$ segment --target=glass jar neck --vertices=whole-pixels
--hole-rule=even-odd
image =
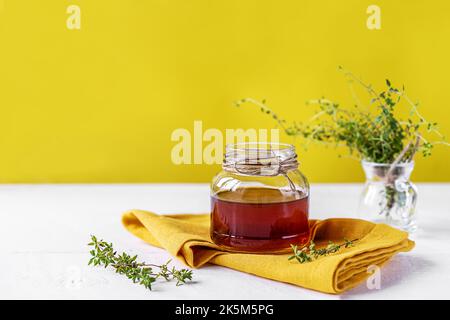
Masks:
[[[223,165],[223,169],[230,172],[246,175],[271,176],[275,176],[281,174],[285,174],[289,171],[298,169],[297,155],[294,146],[287,144],[258,142],[260,143],[240,143],[227,145]]]
[[[409,180],[411,174],[414,168],[414,162],[401,163],[394,165],[386,163],[379,163],[364,161],[364,159],[361,163],[367,179],[368,181],[372,181],[389,180],[394,181],[400,178],[404,179]]]

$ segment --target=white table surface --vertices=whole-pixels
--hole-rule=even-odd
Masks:
[[[146,262],[163,263],[171,257],[164,251],[150,246],[127,232],[122,226],[120,220],[122,212],[134,208],[145,209],[160,213],[182,213],[209,212],[209,190],[206,184],[121,184],[117,185],[0,185],[0,298],[5,299],[385,299],[450,298],[450,184],[419,184],[419,222],[421,229],[414,237],[417,247],[411,252],[397,255],[381,272],[381,288],[369,290],[364,284],[342,295],[325,294],[261,278],[218,266],[210,265],[194,271],[195,282],[178,288],[172,283],[157,283],[151,292],[110,270],[87,266],[89,234],[95,234],[113,243],[118,249],[137,254]],[[336,217],[354,217],[356,205],[361,185],[351,184],[322,184],[312,186],[311,197],[311,217],[317,218]],[[175,265],[183,266],[176,260]]]

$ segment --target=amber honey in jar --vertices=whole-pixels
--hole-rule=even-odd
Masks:
[[[211,238],[218,245],[227,250],[239,252],[268,253],[282,253],[290,250],[290,244],[301,246],[307,243],[309,236],[309,186],[307,180],[298,169],[297,155],[293,146],[285,144],[265,143],[241,143],[227,146],[222,171],[214,177],[211,187]]]

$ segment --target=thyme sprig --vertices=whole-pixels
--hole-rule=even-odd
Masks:
[[[299,249],[297,245],[291,245],[293,253],[288,259],[289,260],[296,259],[300,263],[304,263],[311,262],[322,256],[326,256],[338,252],[342,247],[347,248],[353,246],[356,240],[352,240],[344,239],[344,243],[340,244],[336,244],[330,240],[327,246],[322,248],[317,248],[315,243],[311,239],[310,244],[300,249]]]
[[[187,280],[192,280],[192,270],[184,269],[177,270],[175,267],[169,268],[170,260],[161,265],[150,264],[137,261],[137,255],[132,256],[124,252],[119,254],[113,249],[113,244],[102,240],[98,240],[96,236],[91,235],[91,242],[87,245],[93,248],[90,251],[91,256],[88,265],[109,267],[113,267],[117,273],[124,275],[135,283],[142,285],[146,288],[152,290],[152,285],[158,278],[162,278],[167,281],[176,280],[176,287],[186,283]],[[157,272],[153,271],[157,268]]]

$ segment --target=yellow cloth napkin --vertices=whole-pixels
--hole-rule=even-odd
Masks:
[[[289,254],[257,254],[235,253],[223,251],[211,241],[209,233],[209,214],[193,214],[161,215],[139,210],[132,210],[124,214],[122,220],[125,227],[133,234],[152,245],[163,248],[189,266],[195,268],[200,267],[206,263],[216,264],[259,276],[327,293],[340,293],[354,287],[369,277],[368,267],[372,265],[383,266],[394,254],[411,250],[414,246],[414,242],[408,239],[407,233],[383,224],[375,224],[364,220],[336,218],[319,221],[310,219],[311,231],[311,236],[318,245],[326,243],[330,240],[336,243],[342,243],[343,239],[358,239],[353,247],[342,249],[336,253],[307,263],[301,264],[294,260],[288,261]]]

